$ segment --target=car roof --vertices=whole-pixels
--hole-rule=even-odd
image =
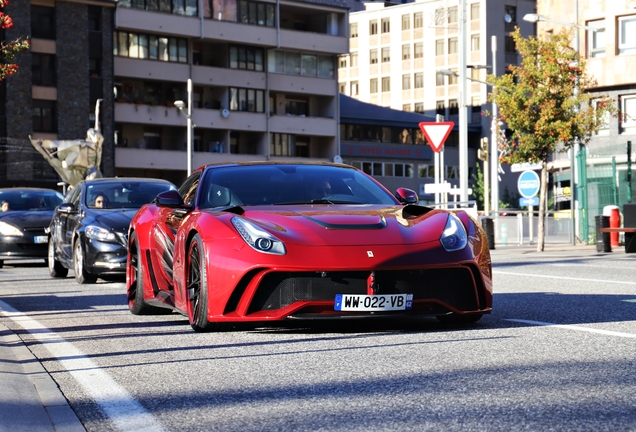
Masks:
[[[202,166],[197,170],[203,170],[208,168],[238,166],[265,166],[288,165],[320,166],[340,167],[350,169],[357,169],[350,165],[332,162],[310,161],[247,161],[245,162],[226,162],[212,163]]]
[[[5,192],[10,192],[8,191],[15,192],[61,192],[55,189],[46,188],[24,187],[15,187],[13,188],[0,188],[0,193]]]
[[[156,183],[160,183],[173,184],[169,181],[164,179],[155,178],[133,177],[102,177],[104,178],[99,178],[87,180],[82,181],[85,184],[110,183],[119,183],[132,181],[139,182]]]

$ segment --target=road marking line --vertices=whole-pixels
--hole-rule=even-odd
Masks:
[[[150,413],[110,376],[71,343],[58,335],[39,322],[30,318],[25,314],[0,301],[0,312],[27,331],[47,349],[82,387],[112,422],[117,429],[124,431],[162,431],[163,428]]]
[[[527,273],[508,272],[504,271],[494,270],[492,274],[501,274],[519,276],[525,276],[537,278],[537,277],[541,278],[560,279],[571,280],[575,281],[596,282],[604,283],[619,284],[636,285],[636,282],[628,281],[622,281],[608,280],[598,279],[578,278],[559,276],[546,275]]]
[[[619,332],[577,326],[575,325],[563,325],[552,323],[529,320],[517,319],[503,319],[506,321],[517,322],[532,325],[544,326],[561,328],[569,330],[574,330],[601,334],[605,335],[622,337],[627,338],[636,338],[636,334]]]

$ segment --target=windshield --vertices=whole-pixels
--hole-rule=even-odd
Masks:
[[[0,191],[0,203],[2,203],[2,211],[39,211],[54,210],[63,200],[63,195],[53,190],[47,191],[13,190]]]
[[[97,182],[94,184],[88,184],[86,188],[85,201],[85,205],[91,208],[102,209],[119,209],[126,208],[137,209],[153,201],[158,193],[175,188],[172,184],[163,182],[131,181],[125,182]]]
[[[357,169],[333,166],[280,164],[282,165],[255,165],[220,167],[209,169],[206,173],[199,191],[198,202],[200,208],[209,208],[239,205],[280,205],[303,204],[380,204],[395,205],[400,203],[378,183]]]

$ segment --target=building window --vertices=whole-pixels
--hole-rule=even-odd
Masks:
[[[405,60],[409,60],[410,58],[410,45],[406,44],[404,45],[402,45],[402,59]]]
[[[262,48],[230,45],[229,50],[230,64],[230,68],[235,69],[241,69],[257,71],[264,71],[264,52]],[[342,57],[344,58],[346,63],[346,57]]]
[[[411,105],[410,103],[408,104],[403,104],[403,106],[402,110],[406,112],[411,112]]]
[[[371,49],[370,52],[370,64],[377,64],[378,62],[378,54],[377,49]]]
[[[268,68],[269,72],[298,75],[315,76],[330,78],[334,77],[334,60],[332,56],[326,56],[290,51],[275,50],[269,55]],[[352,64],[353,62],[353,53],[352,55]]]
[[[350,84],[350,93],[352,96],[356,96],[359,95],[359,86],[358,81],[352,81]]]
[[[382,77],[382,92],[390,92],[391,88],[390,87],[390,77]]]
[[[263,3],[245,0],[241,0],[236,2],[238,5],[238,13],[239,17],[238,22],[254,25],[271,27],[275,27],[275,4]]]
[[[285,99],[285,114],[295,116],[308,116],[309,112],[308,111],[308,104],[307,100],[299,100]]]
[[[418,166],[418,177],[421,178],[435,178],[435,170],[434,165],[421,164],[419,165]]]
[[[458,103],[457,99],[453,99],[449,100],[449,115],[457,115],[459,111],[458,108]]]
[[[414,75],[415,79],[414,86],[416,89],[418,88],[422,88],[424,87],[423,83],[424,85],[423,73],[421,72],[419,73],[415,73]]]
[[[636,15],[632,15],[619,18],[619,33],[618,37],[619,45],[619,54],[632,54],[636,53]]]
[[[511,53],[515,53],[516,51],[516,47],[513,36],[505,36],[504,45],[505,52]]]
[[[481,78],[481,69],[475,68],[470,68],[470,74],[472,79],[476,80],[480,80]]]
[[[356,52],[350,54],[350,66],[353,67],[357,67],[358,65],[358,53]]]
[[[418,113],[423,113],[424,111],[424,104],[420,102],[421,103],[415,103],[415,107],[414,111]]]
[[[402,15],[402,31],[410,30],[410,15],[406,14],[404,15]]]
[[[411,75],[409,74],[404,74],[402,77],[402,90],[410,90],[411,88]]]
[[[588,41],[588,57],[593,58],[601,57],[605,57],[605,48],[606,44],[605,37],[605,20],[597,20],[593,21],[589,21],[587,24],[588,27],[596,28],[596,31],[587,30]]]
[[[456,69],[452,69],[450,70],[454,72],[453,74],[448,76],[448,84],[450,85],[454,85],[458,84],[458,74]]]
[[[120,0],[119,5],[124,6],[153,11],[157,11],[183,15],[194,16],[198,15],[198,0],[133,0]]]
[[[473,113],[477,113],[481,112],[481,98],[478,96],[471,98],[471,112]]]
[[[479,20],[480,18],[480,3],[473,3],[471,4],[470,15],[470,19],[474,21],[475,20]]]
[[[390,33],[390,19],[388,18],[382,18],[381,21],[381,27],[382,33]]]
[[[414,44],[414,58],[423,58],[423,43],[419,42]]]
[[[445,54],[444,49],[444,40],[442,39],[438,39],[440,40],[436,40],[436,56],[441,56]]]
[[[377,20],[374,20],[369,22],[369,35],[377,35],[378,33],[378,24]]]
[[[57,133],[56,110],[56,102],[47,100],[32,100],[32,114],[33,132]]]
[[[31,5],[31,35],[33,38],[50,39],[56,39],[55,11],[55,8],[51,7],[39,6]]]
[[[446,179],[458,179],[459,177],[459,168],[460,167],[456,166],[447,165],[446,168]]]
[[[383,63],[390,62],[390,48],[388,47],[384,47],[386,48],[382,48],[382,61]]]
[[[357,38],[358,36],[358,23],[351,23],[350,26],[350,37],[353,38]]]
[[[478,35],[472,35],[471,38],[471,51],[475,52],[480,50],[480,35],[476,34]]]
[[[241,88],[236,88],[230,87],[230,110],[235,111],[257,112],[260,113],[264,112],[264,91],[260,90]]]
[[[438,115],[445,116],[445,102],[443,101],[437,101],[436,104],[436,114]]]
[[[378,93],[378,79],[376,78],[372,78],[370,81],[370,92],[371,94],[375,94]]]
[[[436,73],[436,86],[444,86],[445,84],[444,74]]]
[[[456,38],[449,38],[448,43],[448,54],[456,54],[458,51],[458,39]]]
[[[339,92],[344,94],[346,89],[346,83],[339,83]]]
[[[636,127],[636,95],[628,95],[620,97],[621,101],[620,107],[621,109],[621,127]]]
[[[187,40],[180,38],[169,38],[143,34],[123,32],[113,32],[114,38],[114,55],[125,57],[185,63],[188,62],[188,54]]]
[[[448,10],[448,21],[446,21],[450,24],[454,24],[458,22],[458,8],[456,7],[449,7]]]
[[[56,68],[55,55],[51,55],[38,53],[33,53],[31,57],[32,61],[32,85],[40,86],[55,87],[56,85]]]
[[[516,13],[517,9],[516,6],[505,5],[504,10],[505,8],[505,13],[509,18],[506,19],[506,22],[510,24],[514,24],[517,22],[516,17]]]
[[[339,69],[346,68],[347,68],[347,57],[345,56],[341,56],[339,59]]]
[[[295,135],[290,134],[272,133],[270,135],[270,155],[279,156],[304,156],[297,153],[296,139]]]
[[[414,14],[414,29],[423,28],[423,14],[420,12]]]

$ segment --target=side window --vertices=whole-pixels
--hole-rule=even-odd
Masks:
[[[66,203],[72,203],[76,205],[80,194],[81,189],[81,185],[76,185],[76,186],[68,191],[64,199],[65,204]]]
[[[184,182],[184,184],[179,188],[179,192],[182,196],[185,204],[194,205],[199,183],[201,172],[199,171],[194,174]]]

